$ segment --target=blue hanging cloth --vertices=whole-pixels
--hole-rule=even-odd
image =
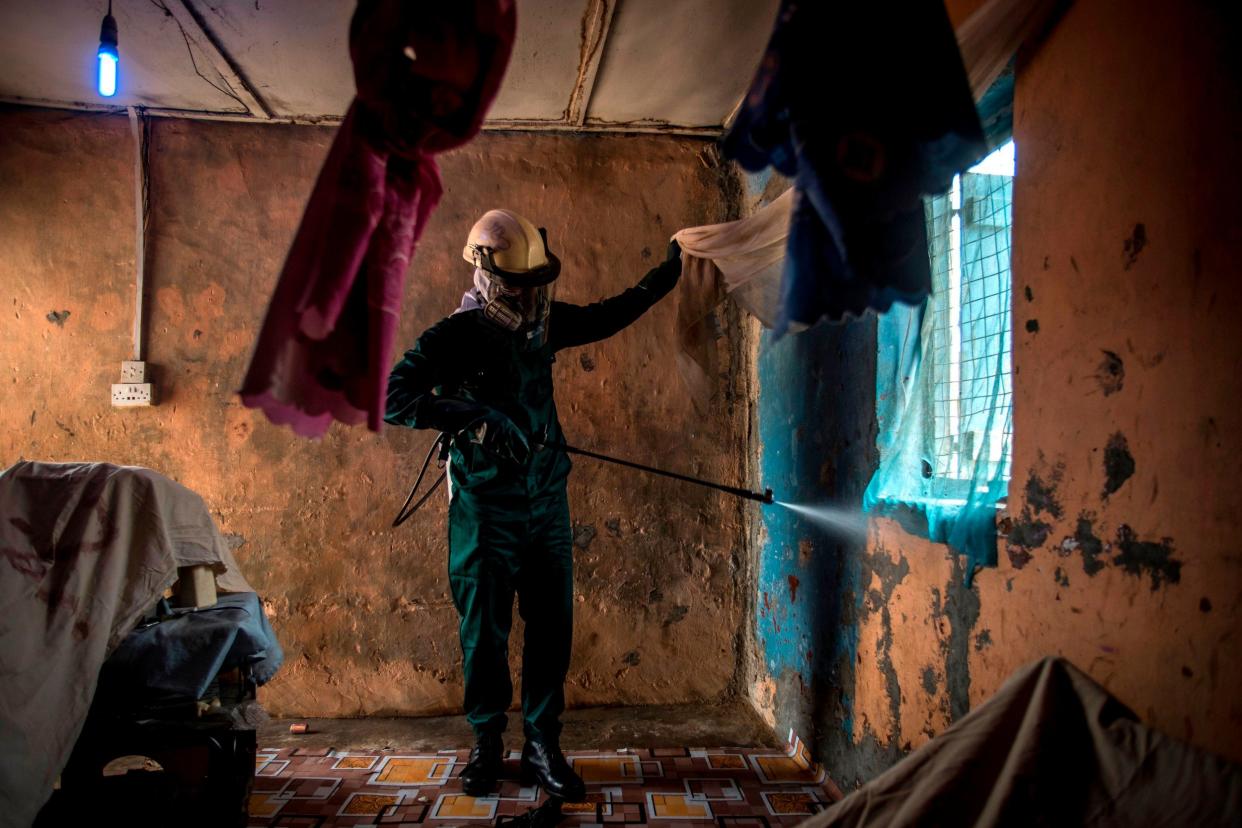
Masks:
[[[1012,174],[963,173],[955,198],[944,196],[927,199],[926,214],[933,271],[933,290],[926,302],[916,307],[895,306],[877,322],[877,413],[879,466],[862,499],[865,512],[897,518],[907,530],[947,545],[966,558],[965,581],[969,585],[976,567],[997,565],[996,508],[1007,492],[1012,463],[1011,276]]]
[[[834,321],[872,309],[886,311],[894,302],[919,303],[928,293],[931,281],[921,196],[946,191],[953,175],[986,154],[986,146],[951,24],[940,0],[838,4],[812,0],[783,0],[769,45],[735,123],[723,140],[724,152],[753,173],[770,166],[794,180],[796,194],[782,284],[781,310],[774,331],[778,337],[793,325],[810,326],[823,317]]]

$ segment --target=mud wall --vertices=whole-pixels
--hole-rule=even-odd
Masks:
[[[301,440],[238,403],[236,396],[260,319],[332,133],[330,129],[157,120],[151,123],[146,352],[159,402],[150,409],[110,409],[109,388],[130,352],[134,271],[132,146],[126,118],[11,108],[0,110],[0,272],[5,318],[0,346],[7,390],[0,397],[0,466],[22,459],[93,460],[150,466],[203,495],[247,575],[262,594],[287,655],[287,665],[261,696],[272,713],[314,716],[434,713],[458,709],[461,687],[456,622],[447,587],[443,496],[399,531],[388,528],[432,436],[393,428],[381,435],[335,426],[322,442]],[[662,703],[716,698],[733,684],[745,591],[739,588],[745,534],[739,504],[703,491],[582,460],[571,478],[577,564],[575,648],[568,689],[571,705]],[[417,333],[456,307],[469,275],[460,253],[466,232],[481,210],[509,206],[545,224],[564,265],[560,299],[587,303],[627,288],[663,257],[667,237],[680,227],[723,220],[731,208],[708,144],[660,137],[561,137],[489,134],[442,159],[446,193],[412,265],[399,342],[408,348]],[[671,299],[610,341],[562,353],[554,369],[562,420],[569,438],[582,445],[728,480],[744,472],[746,370],[732,365],[709,415],[694,413],[671,361],[675,310]],[[737,324],[723,320],[721,351],[730,357]]]
[[[1240,31],[1223,4],[1078,0],[1046,42],[1018,62],[1015,98],[1016,179],[1013,240],[1015,466],[996,569],[983,569],[966,589],[961,559],[887,521],[873,521],[865,542],[823,533],[769,511],[763,528],[752,698],[773,723],[801,731],[842,784],[858,784],[894,762],[989,697],[1015,668],[1046,654],[1062,654],[1092,675],[1151,725],[1237,761],[1242,759],[1242,666],[1236,658],[1242,596],[1242,565],[1237,556],[1242,464],[1241,339],[1236,317],[1242,302],[1237,253],[1242,225],[1236,140],[1241,124],[1237,57],[1226,52]],[[761,355],[759,419],[763,472],[803,496],[857,505],[874,464],[874,330],[865,322],[803,333]]]

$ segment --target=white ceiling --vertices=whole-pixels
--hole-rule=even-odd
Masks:
[[[347,35],[353,0],[112,0],[119,30],[120,90],[112,100],[99,97],[94,88],[95,52],[107,0],[0,0],[0,51],[6,64],[0,74],[0,101],[89,109],[138,105],[162,114],[280,122],[334,122],[341,117],[353,94]],[[601,130],[716,134],[733,111],[750,81],[774,20],[778,0],[518,0],[518,32],[511,63],[485,126],[496,129]]]

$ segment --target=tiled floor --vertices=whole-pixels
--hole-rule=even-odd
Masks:
[[[588,802],[563,807],[564,825],[737,826],[794,825],[841,796],[839,791],[811,759],[800,742],[792,737],[787,749],[630,748],[569,752],[570,761],[587,784]],[[509,776],[493,797],[475,798],[462,794],[458,778],[469,751],[459,750],[420,753],[397,751],[340,751],[327,748],[260,749],[250,809],[250,826],[429,826],[502,824],[547,800],[536,787],[524,787],[517,781],[518,753],[510,753]]]

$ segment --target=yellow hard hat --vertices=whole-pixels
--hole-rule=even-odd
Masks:
[[[476,268],[484,270],[504,284],[515,287],[536,286],[550,283],[559,276],[560,262],[547,249],[546,232],[515,212],[503,209],[493,209],[484,214],[471,228],[462,257]]]

